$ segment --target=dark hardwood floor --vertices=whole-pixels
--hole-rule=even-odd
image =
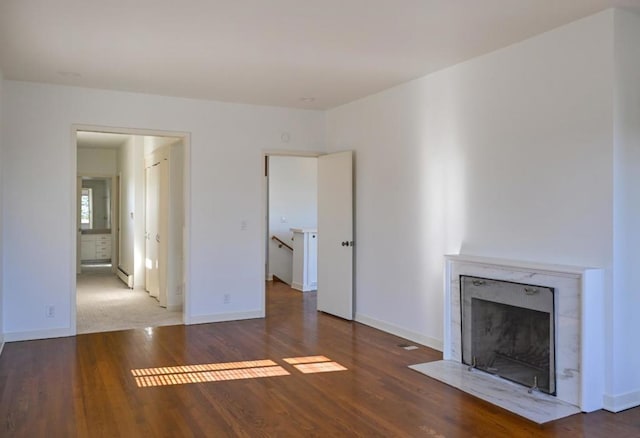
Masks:
[[[186,437],[190,436],[289,437],[339,437],[343,436],[384,437],[549,437],[640,437],[640,408],[613,415],[604,411],[576,415],[541,427],[407,368],[411,364],[440,359],[440,353],[424,347],[409,352],[398,346],[407,341],[357,323],[351,323],[317,312],[315,294],[295,292],[280,282],[268,286],[268,315],[266,319],[188,326],[177,326],[84,335],[68,338],[6,344],[0,359],[0,437]],[[348,370],[305,374],[283,359],[323,355],[322,363],[335,361]],[[168,368],[209,363],[209,370]],[[255,364],[236,362],[261,360],[270,362]],[[206,382],[179,384],[188,380],[210,380]],[[137,381],[132,370],[138,375],[150,378]],[[283,374],[261,378],[265,374]]]

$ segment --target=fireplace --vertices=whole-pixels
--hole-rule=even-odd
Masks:
[[[605,293],[604,270],[599,268],[558,265],[465,255],[447,255],[444,261],[444,307],[443,360],[412,365],[412,369],[539,423],[543,423],[582,411],[589,412],[603,408],[604,392],[604,299]],[[463,325],[471,324],[472,330],[463,336]],[[536,381],[539,390],[530,391]],[[513,325],[517,327],[516,335],[511,332]],[[523,347],[525,339],[530,346]]]
[[[554,288],[464,275],[460,275],[462,335],[462,362],[472,368],[478,369],[549,394],[555,395],[555,365]]]

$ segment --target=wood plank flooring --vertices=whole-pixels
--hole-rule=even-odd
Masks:
[[[188,326],[176,326],[82,335],[76,337],[7,344],[0,358],[0,437],[337,437],[348,436],[379,437],[640,437],[640,408],[613,415],[603,411],[590,414],[580,414],[542,426],[530,422],[409,369],[407,365],[440,359],[440,353],[424,347],[409,352],[399,347],[405,340],[357,323],[351,323],[317,312],[315,294],[295,292],[280,282],[268,286],[267,319]],[[282,359],[322,355],[348,369],[343,371],[304,374]],[[263,368],[284,370],[287,374],[273,377],[239,378],[257,375],[259,369],[231,362],[271,360],[274,364]],[[142,387],[137,386],[132,370],[141,370],[173,384]],[[156,369],[209,363],[216,371]],[[188,378],[235,379],[196,383],[176,384]]]

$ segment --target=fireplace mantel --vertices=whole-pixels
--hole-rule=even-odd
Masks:
[[[445,360],[461,363],[460,275],[468,275],[551,287],[555,288],[556,358],[557,399],[579,407],[584,413],[603,408],[604,381],[604,270],[596,268],[558,265],[461,255],[446,255],[445,259],[444,292],[444,348],[443,355]]]

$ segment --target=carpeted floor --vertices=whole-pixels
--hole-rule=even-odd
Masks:
[[[111,272],[110,267],[99,266],[93,267],[83,267],[83,273],[77,277],[77,334],[112,331],[128,329],[182,324],[182,311],[171,312],[161,307],[156,299],[150,297],[147,292],[139,290],[131,290]]]

